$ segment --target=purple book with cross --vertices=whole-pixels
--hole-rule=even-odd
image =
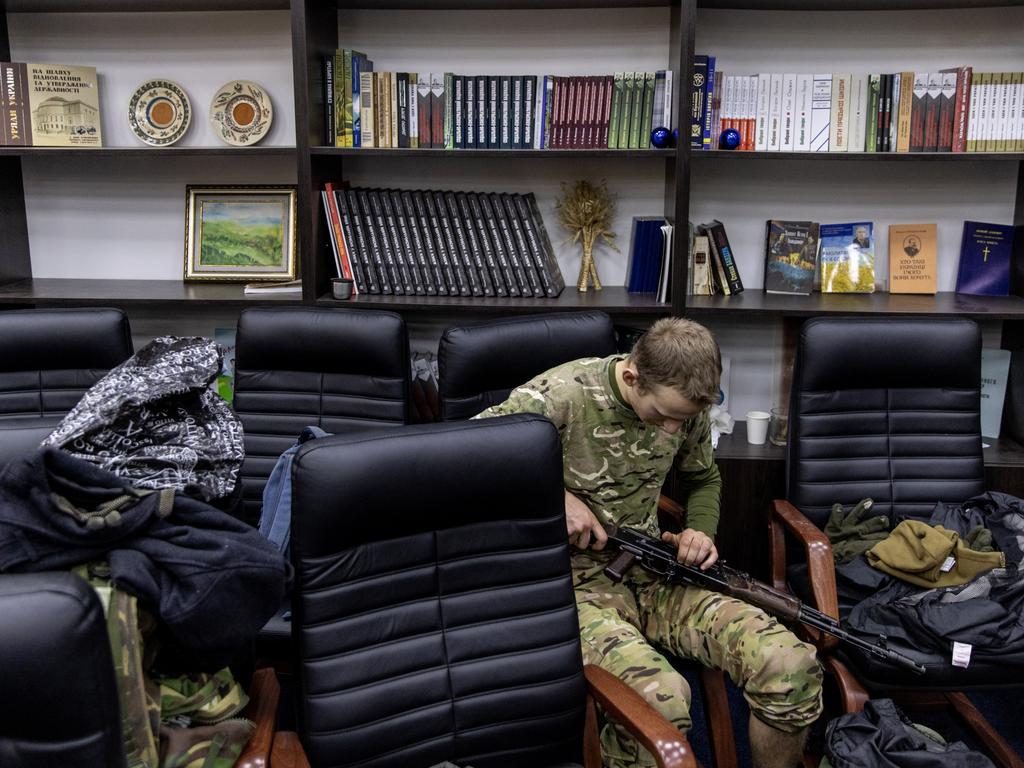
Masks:
[[[1002,296],[1009,295],[1011,258],[1013,248],[1014,226],[970,221],[965,221],[963,232],[956,286],[956,293],[979,295]]]

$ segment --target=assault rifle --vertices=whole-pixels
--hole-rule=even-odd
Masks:
[[[847,632],[836,619],[804,604],[794,596],[779,591],[721,563],[716,563],[706,570],[678,562],[676,548],[651,537],[636,529],[606,525],[609,541],[617,546],[620,553],[604,570],[613,581],[619,582],[628,570],[637,562],[644,568],[662,577],[669,583],[682,583],[697,586],[742,600],[784,620],[797,621],[831,635],[878,658],[907,668],[918,674],[925,674],[925,668],[901,653],[887,647],[884,634],[873,644]]]

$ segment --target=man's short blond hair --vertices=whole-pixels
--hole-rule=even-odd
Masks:
[[[698,323],[682,318],[673,317],[658,320],[638,339],[629,357],[638,371],[638,384],[642,391],[649,391],[655,385],[671,387],[693,402],[706,407],[718,403],[722,368],[719,347],[710,331]]]

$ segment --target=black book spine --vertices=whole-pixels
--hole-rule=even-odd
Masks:
[[[372,265],[377,274],[380,289],[380,293],[388,295],[394,293],[384,261],[381,246],[378,235],[378,229],[372,209],[369,195],[367,190],[360,189],[355,192],[358,205],[353,207],[353,213],[358,206],[364,238]]]
[[[449,295],[455,296],[462,295],[467,296],[471,294],[461,270],[456,268],[457,254],[452,253],[450,246],[455,246],[448,227],[447,218],[440,215],[444,207],[443,198],[438,201],[433,191],[427,190],[423,194],[439,259],[449,288]]]
[[[398,276],[401,282],[403,295],[414,295],[416,291],[398,229],[397,221],[392,203],[390,190],[380,190],[379,195],[386,228],[386,238],[388,242],[388,247],[392,254]]]
[[[465,148],[477,148],[476,127],[476,80],[475,76],[464,76],[464,89],[465,101],[463,114],[464,118],[465,132]]]
[[[477,275],[477,283],[482,287],[483,295],[493,297],[496,293],[488,268],[485,262],[474,221],[468,202],[466,193],[459,192],[454,195],[458,208],[458,227],[464,231],[464,238],[467,243],[472,263],[472,271]]]
[[[472,267],[472,258],[468,251],[468,246],[465,242],[465,235],[459,221],[458,209],[454,197],[454,192],[435,192],[435,201],[442,224],[442,229],[445,233],[454,268],[458,279],[464,280],[469,292],[462,295],[483,296],[483,291]],[[460,293],[463,286],[460,282]]]
[[[522,147],[526,149],[533,148],[535,141],[535,113],[537,80],[537,76],[523,76],[523,83],[524,104],[523,123],[523,138]]]
[[[479,193],[478,199],[498,264],[500,269],[510,297],[519,297],[521,292],[508,256],[507,248],[496,217],[490,196],[486,193]]]
[[[434,295],[438,293],[431,267],[418,223],[418,217],[412,199],[411,193],[407,190],[402,190],[396,203],[396,208],[402,211],[402,216],[400,220],[410,241],[411,252],[413,253],[422,285],[427,295]]]
[[[388,231],[388,227],[384,214],[384,210],[379,190],[366,190],[374,224],[371,235],[375,232],[384,272],[392,292],[396,295],[404,295],[404,285],[396,261]]]
[[[331,54],[323,57],[323,95],[324,117],[324,146],[335,146],[335,127],[334,82],[334,56]]]
[[[502,149],[508,149],[512,147],[511,140],[512,125],[511,76],[503,75],[499,77],[500,83],[500,108],[501,116],[499,142]]]
[[[550,285],[548,296],[557,297],[565,287],[564,279],[559,266],[555,252],[546,229],[534,193],[528,193],[521,196],[517,196],[517,200],[522,199],[529,211],[529,215],[525,219],[535,232],[545,257],[545,271]]]
[[[394,99],[394,103],[398,111],[398,118],[397,123],[398,127],[397,148],[410,148],[409,113],[409,87],[408,73],[400,72],[396,74],[397,93]]]
[[[501,147],[499,134],[501,121],[500,100],[500,78],[496,76],[487,76],[487,89],[488,93],[487,102],[487,148],[494,149]]]
[[[511,229],[500,194],[491,192],[490,196],[496,223],[504,244],[511,269],[522,296],[529,297],[533,295],[533,289],[524,269],[523,264],[519,257],[518,248],[513,235]]]
[[[512,91],[511,95],[512,115],[512,127],[510,139],[510,147],[517,149],[522,147],[523,137],[523,76],[511,76],[511,83]]]
[[[542,299],[546,294],[538,273],[515,203],[511,194],[502,194],[501,198],[517,250],[519,259],[533,295]]]
[[[520,223],[533,266],[538,276],[545,296],[554,296],[553,287],[547,268],[545,255],[537,233],[533,225],[531,212],[522,195],[517,194],[508,196],[515,209],[515,218]]]
[[[487,225],[477,193],[470,192],[465,194],[466,199],[469,210],[469,227],[475,230],[477,239],[486,269],[489,274],[495,293],[499,297],[507,297],[508,293],[502,273],[496,257]]]
[[[345,249],[349,257],[357,290],[360,293],[379,293],[379,286],[374,286],[367,280],[366,270],[364,266],[366,255],[361,239],[356,236],[346,193],[342,190],[335,190],[334,193],[338,209]]]
[[[406,294],[426,295],[426,287],[420,271],[418,262],[407,227],[400,190],[391,190],[382,194],[386,206],[391,206],[388,215],[394,222],[398,247],[398,251],[401,255],[403,264],[403,279],[407,274],[409,281]]]
[[[482,149],[488,148],[488,129],[487,125],[488,103],[488,77],[480,75],[476,77],[476,112],[475,116],[476,124],[476,147]]]
[[[452,101],[453,105],[453,118],[452,122],[453,140],[453,147],[457,149],[465,148],[465,78],[460,75],[454,75],[452,79],[454,87],[454,93]]]
[[[449,283],[446,277],[446,272],[437,249],[431,223],[431,218],[426,203],[426,198],[430,196],[422,191],[412,191],[411,196],[421,238],[437,290],[438,295],[447,296],[450,292],[450,287],[455,283]]]

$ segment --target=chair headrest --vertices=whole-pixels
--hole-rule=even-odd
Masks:
[[[102,308],[72,308],[66,309],[28,310],[0,312],[0,370],[9,371],[42,370],[100,369],[107,370],[115,367],[131,356],[133,350],[128,318],[122,310]]]

